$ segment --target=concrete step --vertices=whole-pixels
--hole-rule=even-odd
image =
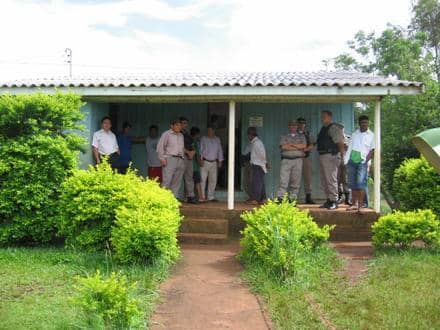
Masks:
[[[180,243],[201,244],[224,244],[228,242],[228,235],[226,234],[218,234],[196,233],[178,233],[178,240]]]
[[[184,217],[194,219],[194,218],[205,219],[227,219],[230,213],[226,210],[214,208],[206,207],[205,208],[203,204],[201,204],[193,206],[189,206],[185,205],[181,207],[181,212]]]
[[[191,218],[184,218],[180,228],[180,233],[196,233],[219,234],[228,234],[228,220],[222,219],[213,219]]]

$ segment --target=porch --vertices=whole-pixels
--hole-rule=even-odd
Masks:
[[[237,165],[237,155],[241,150],[237,143],[238,138],[236,133],[238,122],[242,117],[237,117],[241,104],[248,105],[259,104],[261,109],[255,108],[249,113],[249,117],[241,122],[243,126],[263,126],[262,131],[268,135],[273,144],[265,147],[272,152],[279,150],[276,142],[283,131],[269,123],[286,126],[286,114],[293,105],[303,107],[306,118],[311,114],[309,105],[320,105],[312,110],[322,110],[337,106],[349,105],[349,111],[342,111],[350,116],[348,128],[353,127],[353,111],[351,105],[355,102],[375,102],[374,124],[375,142],[376,147],[374,157],[374,211],[380,212],[381,148],[381,101],[383,97],[395,95],[414,95],[423,93],[423,84],[419,82],[405,81],[362,73],[342,71],[336,72],[319,71],[321,72],[253,72],[197,73],[188,72],[172,73],[150,73],[143,76],[56,78],[21,80],[0,83],[0,93],[9,93],[16,94],[41,92],[48,93],[73,91],[83,95],[84,101],[88,102],[84,109],[87,114],[84,124],[90,131],[84,135],[90,140],[100,118],[105,115],[111,115],[111,104],[141,104],[151,106],[153,113],[164,117],[163,107],[154,107],[155,103],[166,106],[173,104],[187,105],[194,104],[224,103],[227,114],[225,128],[226,143],[228,152],[225,164],[227,169],[226,190],[227,209],[233,210],[237,207],[236,186],[238,176]],[[91,161],[90,151],[82,159],[86,164]],[[275,178],[279,175],[275,166],[272,173]],[[270,129],[264,129],[268,119]],[[277,181],[273,181],[271,187],[275,189]],[[278,155],[270,160],[280,159]],[[318,176],[314,174],[314,179],[318,181]]]

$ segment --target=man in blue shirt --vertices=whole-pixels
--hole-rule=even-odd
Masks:
[[[122,133],[118,135],[117,139],[120,152],[119,158],[115,167],[119,173],[124,174],[126,173],[130,163],[132,160],[131,156],[132,142],[132,138],[130,135],[131,129],[132,127],[130,123],[124,121],[122,128]]]

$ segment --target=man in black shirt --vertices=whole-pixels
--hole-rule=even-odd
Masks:
[[[195,155],[194,139],[187,130],[188,124],[188,119],[184,117],[179,118],[182,130],[181,131],[184,137],[184,163],[185,167],[183,179],[184,180],[186,197],[187,197],[187,202],[193,204],[197,203],[197,198],[196,200],[194,190],[193,167],[193,159]]]

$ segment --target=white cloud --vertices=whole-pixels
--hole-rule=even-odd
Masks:
[[[182,6],[174,7],[161,0],[126,0],[118,2],[100,3],[88,5],[61,1],[41,2],[3,0],[0,15],[0,35],[2,42],[2,49],[0,53],[0,79],[23,76],[58,75],[67,73],[67,67],[63,60],[63,51],[67,46],[73,49],[74,73],[81,74],[92,72],[109,73],[131,71],[134,67],[149,70],[313,70],[323,68],[322,60],[338,55],[346,49],[345,42],[353,37],[354,33],[361,29],[368,31],[383,29],[387,22],[404,25],[409,23],[410,0],[365,1],[359,0],[311,0],[307,1],[285,0],[227,0],[222,3],[228,12],[217,15],[214,11],[219,2],[212,0],[193,0]],[[151,32],[127,26],[130,15],[140,15],[168,22],[180,22],[184,33],[186,23],[197,21],[211,34],[209,42],[192,38],[180,38],[169,31]],[[124,33],[116,34],[97,28],[97,24],[109,27]]]

